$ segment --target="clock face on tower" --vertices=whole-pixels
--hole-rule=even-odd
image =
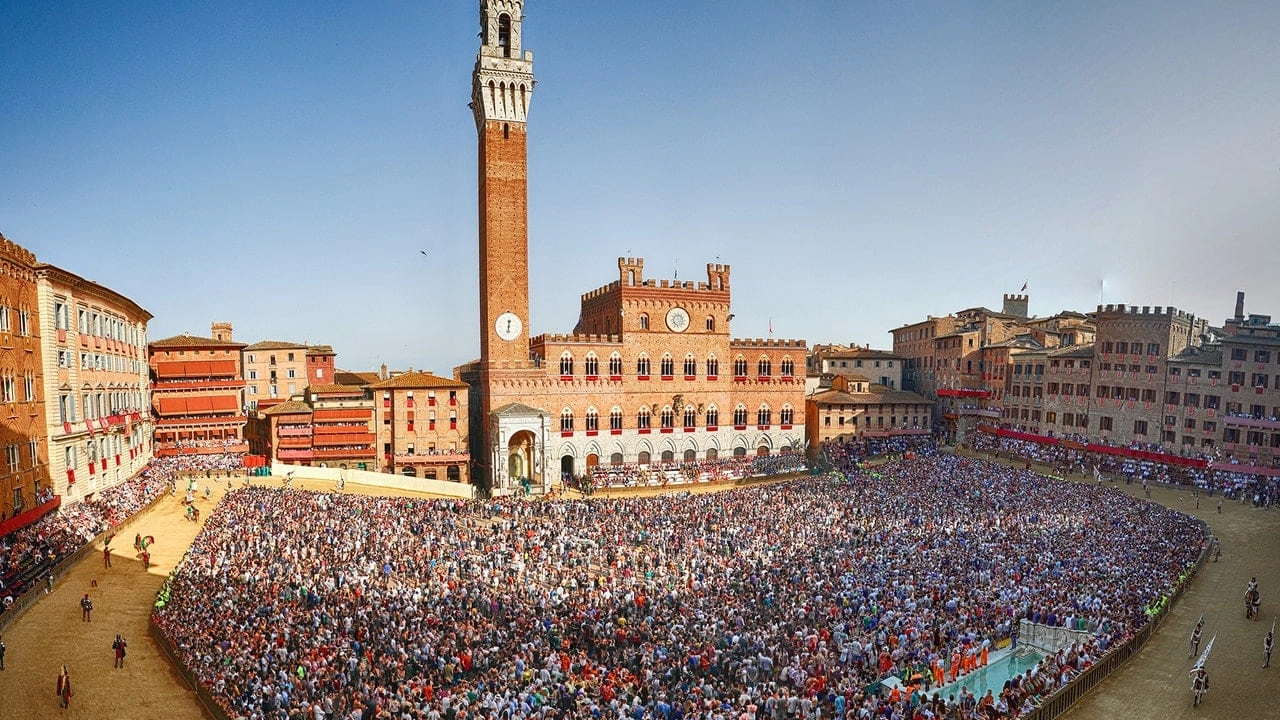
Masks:
[[[508,311],[498,316],[495,322],[495,332],[499,338],[505,341],[511,341],[519,337],[522,331],[522,322],[516,314]]]
[[[678,332],[683,332],[688,328],[690,319],[687,311],[680,307],[676,307],[669,310],[666,316],[666,324],[671,331]]]

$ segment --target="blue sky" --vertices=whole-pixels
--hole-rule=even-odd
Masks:
[[[715,259],[732,264],[734,336],[786,337],[890,347],[889,328],[973,305],[993,306],[1028,281],[1033,314],[1090,309],[1104,301],[1179,306],[1220,323],[1244,289],[1249,312],[1280,314],[1280,3],[816,2],[787,1],[596,3],[532,0],[525,7],[523,46],[534,51],[537,86],[529,116],[531,332],[568,332],[576,322],[579,294],[615,279],[618,255],[644,256],[647,277],[697,279]],[[444,374],[478,353],[475,127],[467,105],[479,31],[476,0],[424,2],[6,3],[0,6],[0,231],[47,261],[116,289],[155,313],[149,335],[208,334],[210,321],[231,320],[238,340],[282,339],[332,344],[344,369],[414,366]]]

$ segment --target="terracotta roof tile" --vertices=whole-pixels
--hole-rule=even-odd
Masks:
[[[183,334],[149,342],[149,347],[203,347],[207,346],[244,348],[246,344],[237,342],[220,340],[183,333]]]
[[[286,414],[308,414],[312,413],[312,408],[304,402],[295,400],[289,400],[271,407],[262,411],[262,415],[272,416]]]
[[[336,384],[348,385],[364,387],[380,380],[378,373],[374,372],[353,372],[337,369],[334,374],[334,379]]]
[[[276,350],[291,349],[303,349],[307,347],[301,344],[287,341],[267,340],[254,343],[245,347],[246,351]]]
[[[364,387],[355,385],[341,384],[334,384],[310,386],[307,391],[314,393],[343,393],[362,394],[364,391]]]
[[[425,372],[405,372],[370,385],[371,389],[418,388],[464,388],[468,386],[464,383]]]

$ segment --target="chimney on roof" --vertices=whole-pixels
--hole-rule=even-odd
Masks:
[[[1241,322],[1245,319],[1244,310],[1245,291],[1238,291],[1235,306],[1234,318],[1237,322]]]
[[[212,336],[215,340],[226,342],[232,342],[232,323],[228,322],[213,322],[211,326]]]
[[[380,379],[384,380],[388,378],[388,368],[386,363],[382,363],[381,366],[379,376]]]

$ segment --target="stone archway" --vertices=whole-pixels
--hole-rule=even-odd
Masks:
[[[531,431],[521,431],[513,434],[507,445],[506,454],[507,476],[518,485],[523,481],[530,482],[535,476],[534,460],[534,449],[535,437]]]

